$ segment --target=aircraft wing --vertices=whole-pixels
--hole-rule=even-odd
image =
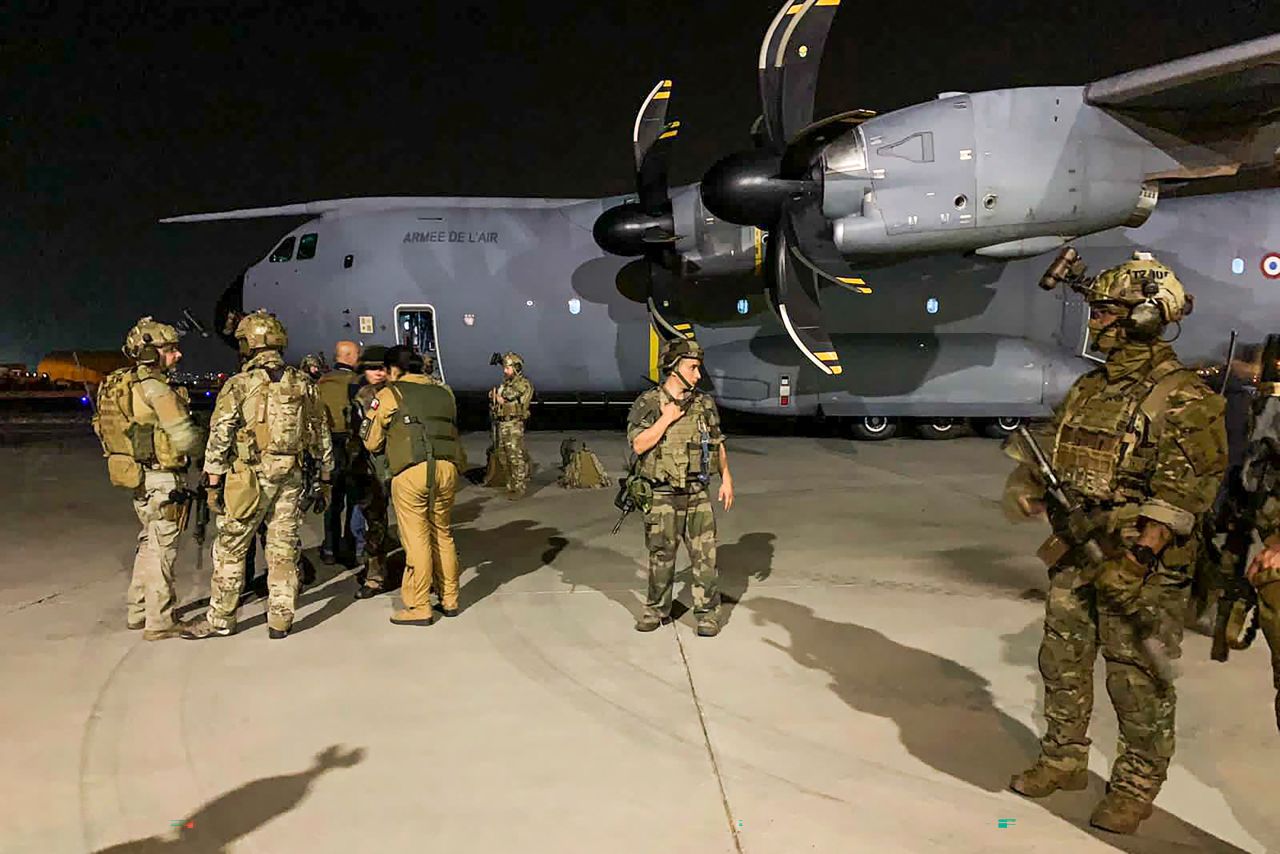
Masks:
[[[1087,103],[1106,110],[1173,157],[1181,167],[1150,176],[1154,178],[1199,178],[1233,174],[1242,167],[1274,166],[1280,141],[1280,33],[1095,81],[1086,87],[1084,96]]]
[[[269,218],[274,217],[335,216],[357,213],[425,208],[557,208],[579,203],[581,199],[456,197],[365,197],[323,200],[275,206],[183,215],[163,218],[160,223],[182,223]]]

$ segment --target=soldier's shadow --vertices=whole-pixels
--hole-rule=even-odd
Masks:
[[[770,532],[754,532],[742,535],[736,543],[717,545],[718,586],[721,598],[720,621],[722,628],[728,624],[735,609],[745,595],[752,580],[763,581],[771,575],[776,535]],[[672,607],[672,618],[677,621],[692,609],[692,566],[687,565],[676,572],[676,592]],[[677,563],[688,555],[682,543],[678,550]]]
[[[153,836],[100,849],[94,854],[158,854],[162,852],[197,852],[201,854],[218,854],[231,851],[234,843],[279,816],[296,808],[308,794],[311,787],[322,774],[338,768],[349,768],[364,760],[364,750],[359,748],[345,752],[336,744],[318,754],[310,767],[300,772],[255,780],[222,795],[175,824],[178,828],[171,837]]]
[[[518,519],[493,528],[460,527],[455,529],[454,536],[461,566],[474,568],[474,573],[464,581],[459,592],[459,606],[465,610],[492,595],[505,585],[544,566],[551,564],[568,543],[558,528],[541,525],[530,519]]]
[[[941,772],[990,793],[1006,790],[1011,775],[1029,766],[1038,752],[1038,738],[1032,731],[996,707],[987,680],[977,672],[936,654],[902,645],[873,629],[821,619],[808,607],[772,597],[754,597],[745,603],[757,625],[774,624],[788,631],[789,646],[769,640],[764,642],[790,655],[799,665],[828,673],[834,694],[856,711],[894,721],[903,747],[915,758]],[[1242,850],[1158,807],[1134,837],[1117,836],[1088,827],[1088,815],[1103,793],[1103,779],[1092,772],[1088,792],[1059,793],[1037,802],[1044,809],[1120,851],[1162,854],[1177,848],[1231,852]]]

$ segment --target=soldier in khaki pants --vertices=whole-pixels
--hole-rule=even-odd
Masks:
[[[423,359],[408,346],[401,345],[388,350],[386,358],[390,381],[375,397],[360,428],[362,440],[371,453],[384,452],[392,475],[391,494],[406,555],[406,568],[400,594],[405,607],[391,616],[391,622],[400,625],[429,626],[435,621],[429,597],[434,576],[443,612],[448,618],[458,615],[458,560],[451,530],[451,516],[460,468],[465,465],[465,455],[456,428],[456,403],[450,387],[436,383],[423,374]]]

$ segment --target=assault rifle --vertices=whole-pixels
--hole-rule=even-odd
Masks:
[[[324,486],[319,477],[319,465],[317,460],[309,454],[304,454],[302,462],[303,484],[299,499],[299,506],[301,515],[313,509],[317,515],[321,514],[326,510],[327,503],[324,498]]]
[[[1121,553],[1123,546],[1105,533],[1105,514],[1091,508],[1059,479],[1047,457],[1025,425],[1020,425],[1016,432],[1026,444],[1046,485],[1046,494],[1055,507],[1050,516],[1054,523],[1055,534],[1067,545],[1082,551],[1096,572],[1086,580],[1090,583],[1096,581],[1096,574],[1104,561]],[[1141,649],[1158,678],[1167,684],[1172,682],[1174,671],[1163,645],[1151,635],[1150,629],[1138,614],[1125,615],[1134,630]]]
[[[189,526],[193,517],[195,525],[192,538],[196,544],[196,571],[201,573],[203,565],[204,547],[210,515],[206,492],[202,483],[197,489],[182,488],[170,491],[169,500],[181,506],[178,522],[179,530],[185,531]]]

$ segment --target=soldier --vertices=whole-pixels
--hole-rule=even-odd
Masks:
[[[707,492],[713,470],[722,476],[718,496],[727,512],[733,505],[734,489],[716,406],[712,398],[694,388],[700,378],[704,351],[696,341],[676,339],[665,345],[661,361],[664,377],[662,384],[641,394],[631,407],[626,428],[630,449],[637,457],[632,471],[652,484],[652,503],[645,515],[646,546],[650,557],[646,606],[635,627],[645,633],[670,620],[675,563],[679,543],[683,540],[692,560],[694,607],[698,635],[708,637],[719,634],[719,598],[716,562],[716,528],[713,507]]]
[[[1057,474],[1082,504],[1091,525],[1101,520],[1119,547],[1100,564],[1093,564],[1081,550],[1060,545],[1082,521],[1045,503],[1045,485],[1020,438],[1009,441],[1005,451],[1020,463],[1006,484],[1005,507],[1010,517],[1039,517],[1048,509],[1057,532],[1040,551],[1050,570],[1044,637],[1039,651],[1047,727],[1036,764],[1011,779],[1011,789],[1027,797],[1044,797],[1059,789],[1078,790],[1086,788],[1094,662],[1100,646],[1106,665],[1106,686],[1120,725],[1120,745],[1106,794],[1091,814],[1091,825],[1116,833],[1132,833],[1151,813],[1174,750],[1175,691],[1158,676],[1142,645],[1158,639],[1171,659],[1179,654],[1192,565],[1199,545],[1199,517],[1211,508],[1227,463],[1222,398],[1179,361],[1160,333],[1189,313],[1190,301],[1173,272],[1141,251],[1132,260],[1084,280],[1082,264],[1065,279],[1089,299],[1092,346],[1106,356],[1105,364],[1078,379],[1052,417],[1052,435],[1044,445]]]
[[[352,457],[350,471],[357,503],[356,510],[363,522],[363,547],[365,567],[363,584],[356,589],[355,598],[364,599],[378,594],[386,588],[387,518],[390,479],[384,455],[373,455],[360,443]],[[377,395],[386,386],[387,370],[384,362],[388,348],[380,345],[370,345],[364,349],[358,364],[363,376],[353,403],[352,424],[357,434],[363,421],[373,414],[372,405]]]
[[[220,513],[213,551],[213,572],[207,617],[182,634],[188,640],[233,634],[243,579],[245,555],[260,523],[267,524],[268,601],[267,620],[271,639],[286,638],[292,625],[298,584],[301,512],[298,504],[303,487],[302,454],[309,453],[318,461],[323,491],[327,491],[333,464],[331,438],[315,387],[300,370],[285,365],[281,352],[287,344],[286,330],[275,316],[262,309],[244,316],[234,333],[247,360],[239,373],[227,380],[216,399],[205,456],[210,505]]]
[[[490,392],[491,416],[495,421],[495,453],[499,467],[508,473],[507,488],[509,500],[517,500],[525,495],[529,480],[529,460],[524,442],[524,425],[530,414],[530,405],[534,392],[533,386],[524,374],[523,358],[513,352],[507,352],[500,357],[505,380]]]
[[[446,385],[426,380],[421,357],[405,344],[389,349],[386,359],[390,383],[376,395],[369,407],[371,415],[363,421],[359,432],[366,448],[374,454],[385,452],[391,479],[391,494],[406,555],[406,566],[400,594],[405,608],[392,615],[391,622],[399,625],[430,626],[435,618],[429,597],[434,577],[445,617],[458,615],[458,560],[451,530],[451,514],[460,471],[465,467],[465,455],[456,426],[456,402],[452,390]]]
[[[176,637],[180,632],[173,615],[175,596],[173,570],[186,500],[185,477],[190,455],[198,452],[203,438],[189,415],[187,389],[171,384],[170,373],[181,359],[177,329],[148,317],[143,317],[128,333],[122,350],[135,365],[112,372],[101,384],[93,424],[106,456],[111,483],[132,491],[134,509],[141,526],[127,599],[127,627],[132,630],[144,629],[144,639],[152,641]]]
[[[299,368],[314,382],[318,381],[328,370],[322,358],[319,355],[310,353],[303,356],[299,363]]]
[[[1272,336],[1263,362],[1256,419],[1244,465],[1243,486],[1249,493],[1258,493],[1260,506],[1253,521],[1264,546],[1248,566],[1247,577],[1258,595],[1258,620],[1272,652],[1273,682],[1277,692],[1275,702],[1276,724],[1280,729],[1280,365],[1276,364],[1277,338]]]
[[[322,404],[334,451],[334,469],[332,479],[332,498],[324,517],[324,539],[320,549],[321,562],[332,565],[340,555],[345,563],[353,563],[348,556],[354,550],[350,534],[350,514],[355,505],[356,497],[350,489],[346,475],[351,454],[355,451],[355,438],[351,435],[352,403],[361,377],[356,368],[359,357],[359,347],[354,341],[337,341],[334,354],[335,362],[334,369],[322,375],[316,382],[316,389]]]

